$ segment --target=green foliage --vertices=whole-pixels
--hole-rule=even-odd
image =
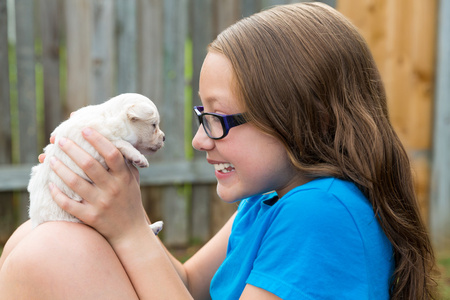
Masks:
[[[438,260],[438,264],[440,268],[441,273],[441,277],[439,281],[439,290],[441,294],[441,296],[440,294],[442,300],[450,300],[450,253],[446,255],[441,255]]]

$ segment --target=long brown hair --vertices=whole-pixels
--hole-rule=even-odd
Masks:
[[[425,227],[419,213],[409,159],[389,120],[385,90],[374,60],[366,43],[355,27],[337,11],[321,3],[302,3],[275,7],[241,20],[221,33],[210,46],[208,50],[224,54],[233,64],[238,95],[242,100],[248,120],[264,131],[278,138],[285,146],[293,165],[306,176],[314,177],[331,176],[354,182],[372,204],[374,212],[394,248],[395,267],[390,289],[391,299],[434,299],[435,283],[431,275],[435,265],[433,250]]]

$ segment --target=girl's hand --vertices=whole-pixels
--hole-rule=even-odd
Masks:
[[[104,158],[109,169],[105,170],[100,163],[69,139],[61,139],[59,143],[60,148],[83,170],[92,181],[92,184],[80,177],[55,158],[51,158],[51,166],[53,171],[75,192],[84,199],[80,202],[70,199],[55,186],[50,185],[51,193],[54,200],[62,209],[75,216],[102,234],[113,246],[129,235],[142,233],[146,234],[149,230],[145,212],[142,204],[139,183],[139,173],[135,167],[127,164],[118,149],[105,138],[93,129],[86,128],[82,132],[84,137]]]

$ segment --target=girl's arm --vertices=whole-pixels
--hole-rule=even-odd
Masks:
[[[83,170],[94,183],[89,183],[77,175],[56,159],[52,159],[52,168],[70,188],[82,197],[83,201],[79,202],[72,200],[55,187],[51,188],[53,198],[63,209],[77,217],[94,228],[104,236],[112,246],[124,267],[140,299],[190,299],[193,295],[196,300],[209,297],[209,285],[211,278],[225,257],[228,238],[231,230],[232,220],[202,249],[183,266],[171,256],[148,226],[142,204],[138,179],[138,173],[135,168],[126,164],[121,154],[109,141],[94,130],[87,129],[83,132],[84,136],[105,159],[109,169],[105,170],[97,161],[70,140],[61,140],[60,146]]]
[[[193,256],[184,265],[187,275],[189,288],[194,299],[210,299],[209,289],[212,278],[225,258],[228,241],[231,232],[231,228],[236,214],[236,212],[215,236]]]

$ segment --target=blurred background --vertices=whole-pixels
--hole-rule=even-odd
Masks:
[[[195,126],[191,107],[200,103],[197,95],[199,71],[208,45],[220,31],[241,18],[271,6],[302,1],[258,0],[0,0],[0,249],[17,226],[27,218],[28,195],[26,189],[30,172],[54,128],[72,112],[85,105],[100,103],[122,92],[137,92],[149,97],[159,108],[166,137],[166,146],[150,159],[151,167],[141,171],[143,201],[151,220],[164,220],[163,241],[173,249],[184,249],[202,244],[216,232],[236,209],[236,204],[225,204],[216,196],[213,169],[206,164],[203,153],[196,153],[190,145]],[[324,2],[338,9],[358,27],[372,50],[386,86],[392,123],[407,149],[412,161],[422,216],[429,228],[441,265],[450,269],[450,75],[450,0],[369,0],[363,1],[337,0]]]

